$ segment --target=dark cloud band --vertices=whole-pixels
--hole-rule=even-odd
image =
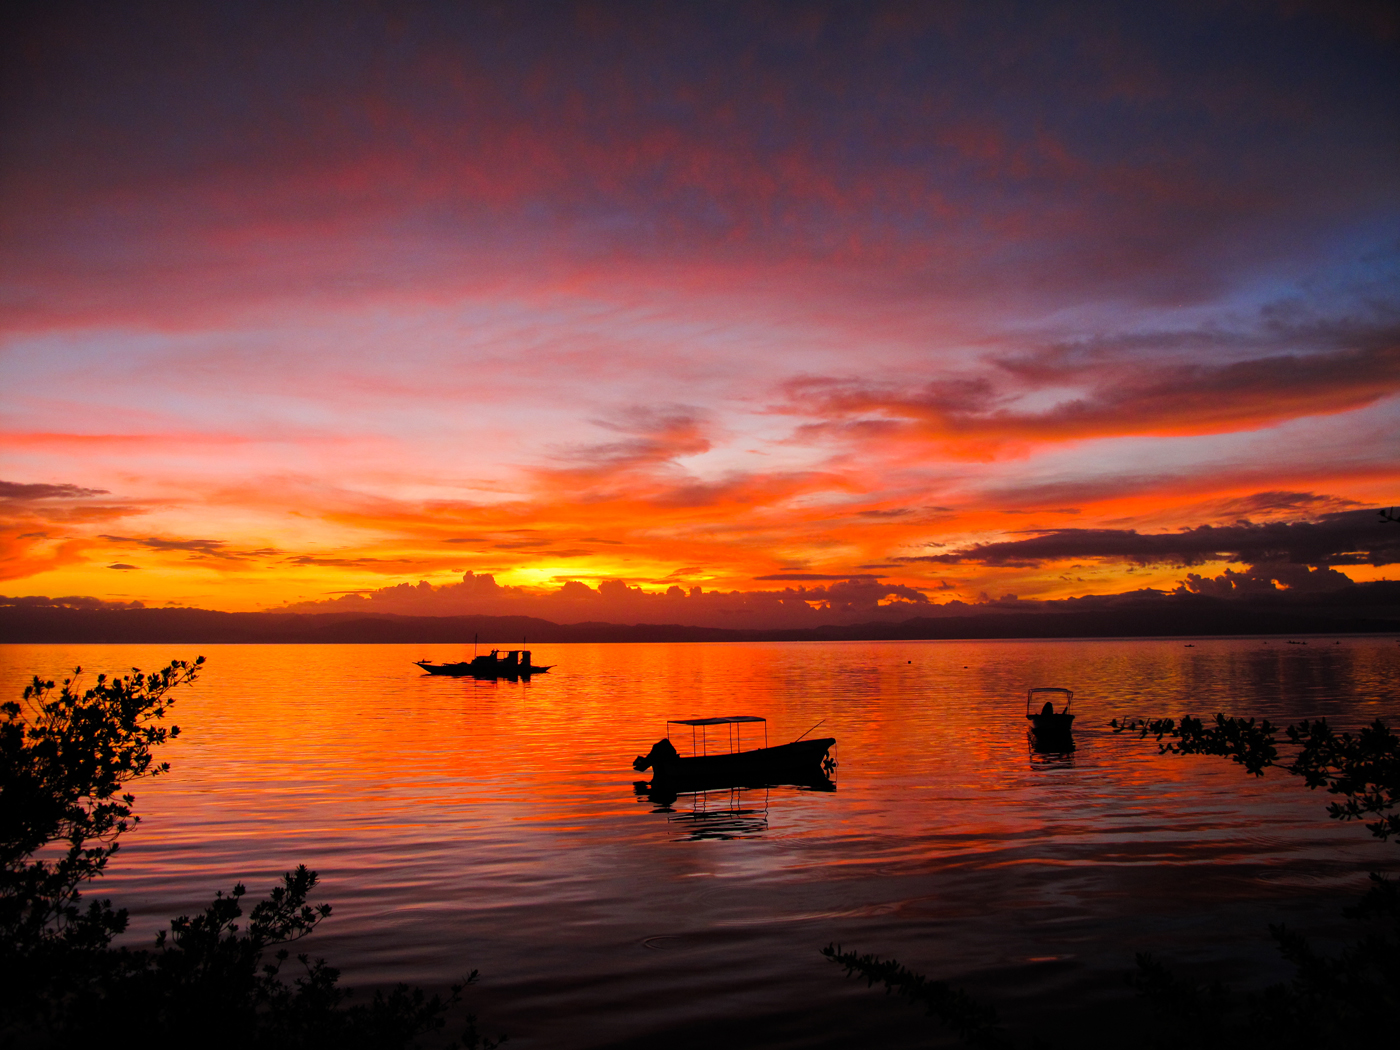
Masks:
[[[1222,560],[1250,563],[1281,562],[1312,566],[1400,564],[1400,527],[1383,521],[1375,510],[1331,513],[1314,522],[1244,523],[1225,526],[1204,526],[1173,533],[1147,533],[1118,529],[1055,529],[1024,539],[981,544],[943,554],[906,557],[900,561],[998,566],[1034,567],[1050,562],[1077,559],[1117,560],[1141,565],[1160,564],[1187,566]]]

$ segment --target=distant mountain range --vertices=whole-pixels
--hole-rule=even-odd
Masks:
[[[0,598],[0,643],[464,643],[478,636],[483,644],[500,645],[588,642],[790,641],[809,640],[951,639],[1335,634],[1400,632],[1400,581],[1356,585],[1326,594],[1275,593],[1244,599],[1148,592],[1039,602],[1020,601],[968,606],[968,614],[913,618],[898,622],[852,623],[793,629],[727,629],[670,624],[556,623],[534,617],[473,615],[429,617],[347,612],[318,614],[268,612],[234,613],[182,608],[159,609],[117,606],[87,599]]]

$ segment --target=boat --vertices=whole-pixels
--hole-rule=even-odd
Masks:
[[[530,650],[508,650],[503,658],[498,650],[492,650],[489,654],[477,656],[469,661],[453,663],[434,664],[426,660],[415,661],[416,665],[431,675],[458,677],[470,677],[478,679],[521,678],[549,671],[554,665],[532,665]]]
[[[1058,687],[1038,687],[1028,690],[1026,705],[1026,717],[1031,723],[1030,727],[1036,750],[1063,751],[1073,750],[1072,725],[1075,715],[1068,711],[1073,698],[1073,691]],[[1064,701],[1062,708],[1057,712],[1054,705],[1057,699]]]
[[[830,753],[836,738],[799,739],[771,747],[767,743],[766,719],[758,716],[739,715],[719,717],[667,720],[666,735],[652,747],[649,753],[634,760],[632,769],[639,771],[653,770],[653,787],[675,792],[725,786],[759,786],[775,784],[830,784],[828,774],[836,768]],[[671,726],[690,727],[692,735],[691,755],[682,757],[671,741]],[[762,725],[763,746],[744,749],[742,736],[745,726],[756,727]],[[726,750],[711,751],[708,736],[712,727],[724,726]]]

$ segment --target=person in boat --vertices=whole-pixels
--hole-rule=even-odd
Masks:
[[[636,771],[645,771],[659,761],[663,763],[680,757],[669,738],[664,738],[655,744],[646,756],[639,756],[634,760],[633,767]]]
[[[1043,716],[1055,714],[1053,704],[1051,701],[1047,701],[1043,706],[1040,713]]]

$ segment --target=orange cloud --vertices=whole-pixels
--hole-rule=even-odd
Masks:
[[[806,378],[788,384],[793,411],[829,417],[832,421],[805,425],[804,430],[815,435],[833,429],[868,440],[895,439],[905,434],[942,440],[950,452],[984,456],[1002,444],[1027,441],[1046,442],[1143,434],[1166,435],[1207,434],[1248,430],[1303,416],[1341,413],[1364,407],[1400,392],[1400,335],[1378,347],[1301,355],[1278,355],[1218,365],[1194,362],[1164,365],[1115,363],[1061,370],[1058,380],[1088,389],[1039,411],[1013,407],[1022,391],[1000,390],[990,376],[930,381],[908,393],[847,380]]]

